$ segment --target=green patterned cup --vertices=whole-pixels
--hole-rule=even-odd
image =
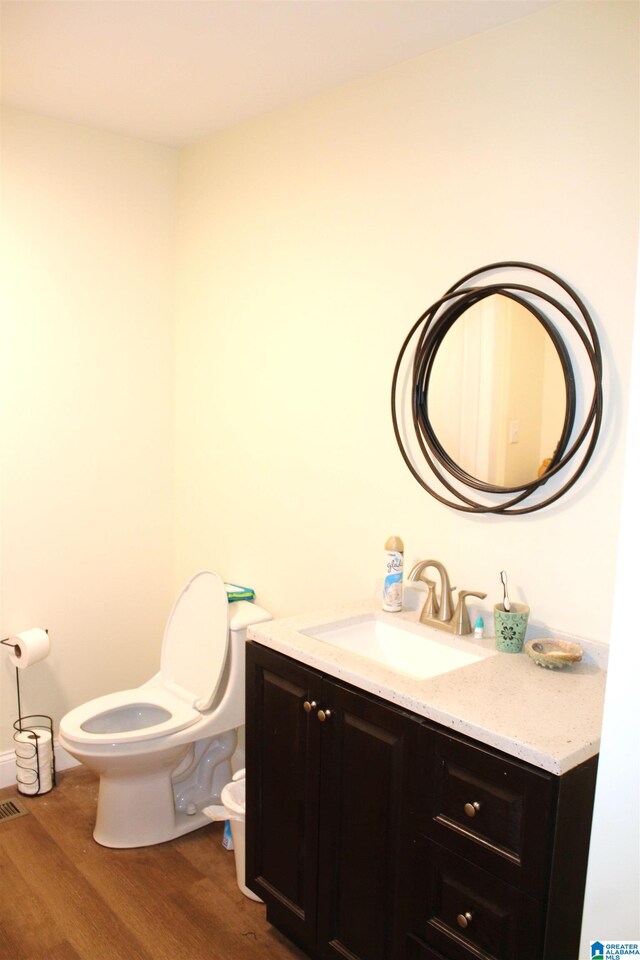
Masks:
[[[522,651],[529,614],[529,606],[517,603],[511,603],[509,612],[505,611],[502,604],[494,604],[494,628],[496,645],[497,649],[503,652],[513,653]]]

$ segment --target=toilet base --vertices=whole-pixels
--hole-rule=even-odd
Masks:
[[[110,848],[133,848],[149,846],[175,839],[211,823],[210,819],[198,809],[192,816],[180,811],[176,812],[172,805],[169,811],[166,804],[157,805],[152,808],[146,806],[147,814],[140,819],[135,817],[133,821],[123,826],[122,822],[114,823],[111,815],[113,810],[113,792],[108,788],[105,795],[109,797],[102,810],[108,812],[106,817],[100,815],[100,799],[93,835],[94,839],[98,844]],[[129,806],[130,795],[126,801]]]
[[[233,730],[195,744],[182,744],[162,752],[162,758],[155,754],[120,760],[112,757],[110,763],[99,762],[95,766],[90,758],[78,758],[100,775],[98,802],[93,836],[97,843],[110,848],[136,848],[169,841],[211,823],[202,808],[213,803],[220,803],[219,792],[231,778],[230,759],[236,748],[238,734]],[[174,781],[173,773],[180,771]]]
[[[151,845],[169,840],[176,836],[176,822],[171,773],[188,750],[188,745],[182,745],[165,753],[160,766],[156,755],[153,765],[142,764],[133,771],[131,762],[122,764],[117,762],[99,770],[100,779],[94,838],[100,845],[116,848],[129,848]]]

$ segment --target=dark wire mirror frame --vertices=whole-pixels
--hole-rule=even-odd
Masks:
[[[594,451],[601,427],[603,406],[602,381],[602,355],[596,328],[584,303],[567,283],[547,269],[527,262],[505,261],[485,266],[466,275],[425,311],[411,328],[401,348],[394,370],[391,392],[392,421],[396,441],[407,467],[421,486],[441,503],[463,512],[515,515],[533,512],[554,503],[572,487],[584,471]],[[502,295],[525,307],[537,319],[551,339],[561,364],[565,383],[565,413],[561,436],[552,457],[541,476],[517,487],[505,487],[482,481],[461,468],[444,449],[435,432],[429,416],[428,397],[433,366],[444,337],[462,314],[475,304],[493,295]],[[432,474],[449,493],[452,500],[429,485],[412,461],[401,434],[398,411],[400,400],[398,385],[400,370],[416,336],[413,354],[411,385],[411,414],[418,446]],[[593,378],[593,390],[587,404],[584,422],[574,438],[577,403],[575,374],[567,347],[561,333],[545,312],[546,305],[559,313],[576,333],[586,355]],[[482,275],[497,271],[514,270],[520,279],[533,273],[545,278],[553,294],[528,283],[481,280]],[[523,504],[550,479],[561,473],[561,486],[547,497],[530,504]],[[474,491],[480,491],[494,498],[492,503],[476,501]],[[557,299],[558,295],[570,300],[568,304]]]

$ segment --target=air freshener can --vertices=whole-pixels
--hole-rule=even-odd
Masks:
[[[382,604],[382,609],[389,612],[398,612],[402,610],[403,553],[405,548],[400,537],[389,537],[385,544],[386,569],[383,583]]]

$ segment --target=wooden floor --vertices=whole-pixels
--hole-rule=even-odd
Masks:
[[[236,884],[234,854],[221,846],[222,824],[210,824],[180,839],[152,847],[118,851],[99,846],[92,838],[98,781],[82,766],[58,774],[58,784],[49,794],[33,798],[18,796],[31,813],[20,818],[0,822],[0,960],[264,960],[303,960],[304,955],[265,922],[265,907],[242,896]],[[15,789],[2,789],[0,801],[17,796]]]

